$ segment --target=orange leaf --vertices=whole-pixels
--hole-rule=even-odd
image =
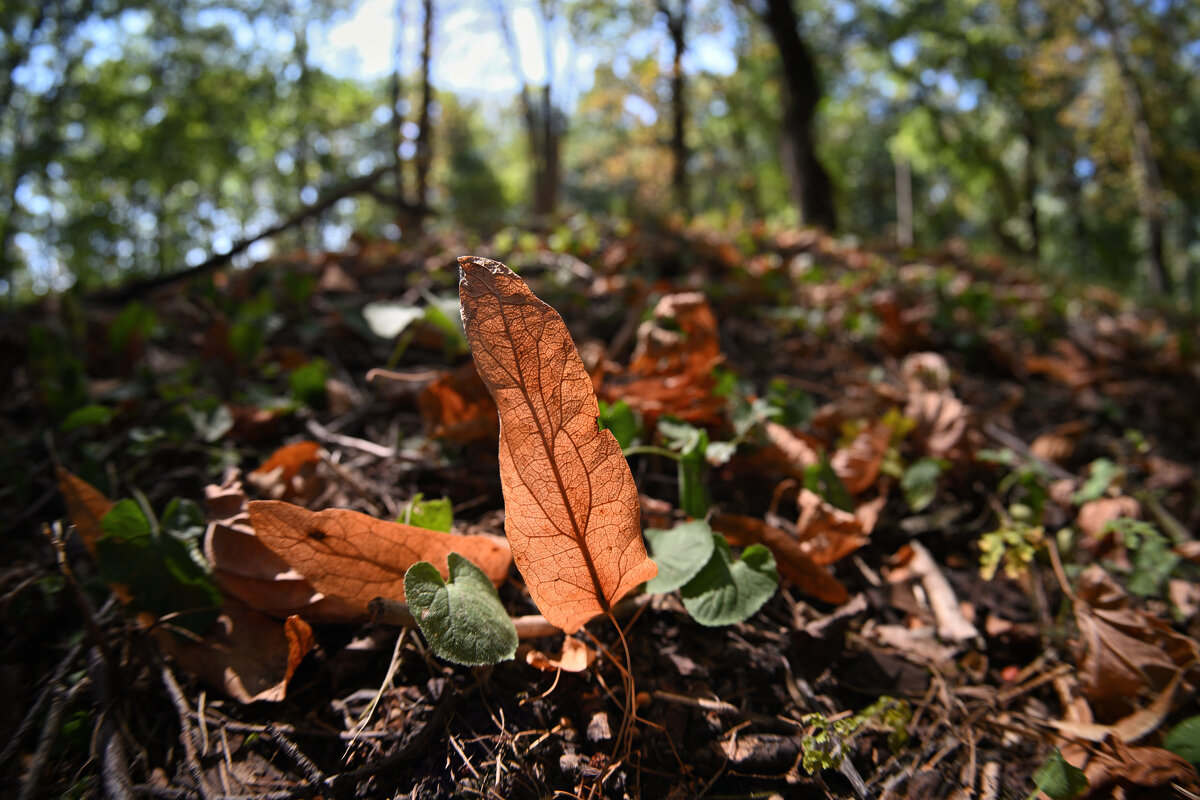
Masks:
[[[874,485],[887,452],[892,431],[889,426],[877,420],[871,422],[863,428],[849,445],[836,451],[831,458],[831,465],[834,471],[843,482],[851,495],[857,495]]]
[[[312,647],[314,639],[311,627],[299,617],[290,617],[283,623],[236,604],[227,604],[217,621],[202,640],[184,639],[161,627],[154,628],[154,636],[164,652],[210,685],[220,688],[242,704],[260,701],[277,702],[285,698],[287,685],[299,663]]]
[[[510,562],[509,552],[500,540],[485,536],[458,536],[377,519],[347,509],[333,509],[317,512],[279,501],[255,501],[248,504],[250,520],[257,538],[327,597],[355,606],[366,618],[368,602],[377,597],[404,600],[404,576],[408,568],[419,561],[428,561],[447,576],[447,554],[457,552],[479,566],[497,586],[505,580]]]
[[[102,535],[101,521],[115,503],[89,484],[61,467],[56,467],[59,488],[65,499],[70,517],[88,551],[94,556],[95,552],[95,543]]]
[[[210,485],[204,490],[210,518],[204,541],[204,554],[212,568],[214,581],[225,595],[233,597],[252,609],[276,617],[287,617],[301,613],[308,621],[326,623],[350,623],[360,620],[363,615],[358,607],[325,596],[256,537],[246,510],[247,500],[236,472],[227,475],[222,485]]]
[[[658,572],[656,565],[648,558],[641,534],[639,497],[630,471],[613,433],[598,428],[598,404],[590,379],[561,318],[502,263],[464,256],[460,260],[460,295],[465,330],[480,375],[495,399],[500,418],[499,465],[506,512],[506,530],[514,559],[537,606],[549,621],[570,634]]]
[[[769,548],[776,557],[778,571],[804,593],[828,603],[840,605],[850,598],[844,586],[806,553],[801,543],[779,528],[768,524],[761,519],[744,515],[721,513],[713,517],[710,527],[726,536],[730,543],[741,547],[758,542]]]
[[[474,441],[495,440],[498,431],[495,405],[472,364],[466,363],[452,371],[446,372],[423,389],[418,397],[418,407],[430,436],[465,444]]]
[[[863,532],[863,525],[855,515],[837,508],[826,502],[817,494],[807,489],[801,489],[797,502],[801,512],[796,524],[801,550],[818,566],[833,564],[862,547],[868,541]]]
[[[525,661],[532,666],[543,671],[549,671],[562,670],[568,672],[582,672],[587,670],[595,660],[596,652],[578,639],[569,636],[564,639],[561,650],[558,656],[550,656],[528,644],[522,646]]]
[[[274,499],[308,499],[316,496],[320,488],[319,481],[314,480],[315,466],[320,463],[320,445],[313,441],[301,441],[278,449],[257,469],[248,474],[247,481],[258,489]]]

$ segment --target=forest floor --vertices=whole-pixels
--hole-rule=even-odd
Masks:
[[[2,769],[15,797],[269,797],[1002,798],[1198,796],[1200,611],[1197,472],[1200,455],[1200,329],[1194,319],[1141,308],[1107,289],[1063,285],[953,247],[927,254],[869,251],[812,233],[716,235],[579,222],[542,236],[504,233],[483,244],[433,235],[416,247],[357,240],[348,254],[284,255],[245,271],[218,272],[116,304],[64,295],[7,315],[0,326],[0,362],[11,386],[0,400],[4,562],[0,575]],[[625,658],[611,623],[595,619],[564,649],[562,634],[524,638],[516,659],[488,667],[458,667],[434,656],[417,630],[336,610],[285,563],[220,543],[252,537],[243,503],[266,498],[445,527],[466,535],[504,533],[494,414],[457,324],[457,256],[470,253],[504,260],[567,322],[604,404],[603,418],[626,447],[647,528],[671,529],[702,496],[710,525],[736,546],[766,543],[783,578],[769,600],[743,622],[707,628],[690,617],[677,592],[636,596],[619,608],[638,700],[632,748],[621,749]],[[513,618],[538,614],[514,568],[498,593]],[[215,626],[188,624],[188,612],[207,605]]]

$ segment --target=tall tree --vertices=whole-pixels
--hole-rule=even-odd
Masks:
[[[833,186],[828,173],[817,157],[814,120],[822,92],[814,59],[799,31],[799,21],[790,0],[765,0],[765,9],[760,13],[777,46],[786,90],[782,136],[783,165],[791,180],[792,198],[803,224],[820,226],[833,231],[836,227],[836,215],[833,196]]]
[[[664,16],[672,47],[672,64],[670,76],[672,123],[671,145],[672,159],[672,186],[676,210],[686,215],[690,214],[691,196],[687,170],[689,157],[686,135],[686,128],[688,113],[683,59],[687,43],[686,37],[689,14],[689,0],[679,0],[676,6],[669,0],[656,0],[659,12]]]
[[[496,0],[494,8],[500,24],[503,40],[520,83],[519,99],[530,153],[530,181],[533,194],[533,214],[540,218],[551,218],[557,210],[561,180],[561,148],[565,125],[565,117],[556,106],[554,94],[554,77],[555,73],[553,33],[559,10],[557,0],[538,0],[539,18],[542,38],[545,79],[535,95],[535,90],[521,65],[520,46],[513,31],[508,11],[502,0]]]
[[[431,107],[433,103],[433,90],[430,78],[432,57],[432,49],[434,14],[434,0],[423,0],[423,16],[421,66],[421,104],[418,119],[418,130],[415,159],[416,167],[416,190],[413,204],[421,214],[427,208],[428,181],[432,158],[432,126]]]

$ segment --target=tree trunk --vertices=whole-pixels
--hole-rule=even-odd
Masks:
[[[911,166],[906,158],[896,157],[895,163],[896,201],[896,233],[897,245],[902,248],[907,248],[913,246],[913,218],[912,179]]]
[[[1111,10],[1106,0],[1096,0],[1098,21],[1108,35],[1111,53],[1117,68],[1132,129],[1132,146],[1133,172],[1137,189],[1139,211],[1147,228],[1146,252],[1148,285],[1153,293],[1166,294],[1172,291],[1172,280],[1164,259],[1164,238],[1165,216],[1163,205],[1163,187],[1158,163],[1154,151],[1152,134],[1139,87],[1129,57],[1126,43],[1111,14]]]
[[[394,160],[393,167],[395,186],[395,197],[401,200],[406,197],[405,190],[405,180],[402,155],[404,114],[403,106],[402,55],[404,21],[404,0],[396,0],[396,32],[394,56],[394,69],[391,82],[391,104],[393,115],[392,124],[393,156]],[[407,220],[402,218],[397,220],[403,228]],[[397,217],[404,217],[401,213]]]
[[[778,48],[782,65],[785,93],[782,139],[783,165],[790,179],[792,199],[799,211],[802,224],[820,226],[832,231],[837,227],[830,176],[817,159],[812,127],[817,106],[822,95],[812,55],[799,34],[797,17],[790,0],[766,0],[766,9],[763,18]]]
[[[673,48],[673,59],[671,75],[672,136],[671,147],[673,160],[672,179],[672,189],[677,210],[686,216],[690,214],[690,189],[687,172],[689,154],[686,142],[686,129],[687,111],[685,79],[682,62],[686,47],[686,28],[688,17],[688,0],[681,0],[678,12],[671,8],[668,0],[658,0],[658,9],[665,17]]]
[[[427,205],[427,194],[428,178],[432,160],[431,137],[431,124],[432,86],[430,80],[434,7],[433,0],[423,0],[423,44],[421,62],[422,99],[418,122],[418,135],[416,145],[416,193],[414,204],[420,216]]]
[[[1041,225],[1036,201],[1037,197],[1036,138],[1036,128],[1031,115],[1026,111],[1024,122],[1023,136],[1026,146],[1024,169],[1025,211],[1026,223],[1030,237],[1029,253],[1036,260],[1040,259],[1041,249]]]
[[[533,195],[532,213],[539,218],[550,218],[556,213],[561,170],[559,153],[562,135],[560,122],[552,101],[553,53],[549,38],[551,21],[556,12],[552,0],[543,0],[539,4],[545,48],[546,83],[541,92],[540,103],[535,105],[529,83],[520,67],[520,51],[502,0],[495,0],[494,6],[499,22],[504,43],[521,85],[519,99],[530,152],[530,189]]]

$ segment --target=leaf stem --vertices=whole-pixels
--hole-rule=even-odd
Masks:
[[[656,446],[646,445],[636,445],[624,450],[624,455],[627,457],[633,455],[657,455],[664,456],[673,460],[677,461],[681,460],[682,456],[679,452]]]

